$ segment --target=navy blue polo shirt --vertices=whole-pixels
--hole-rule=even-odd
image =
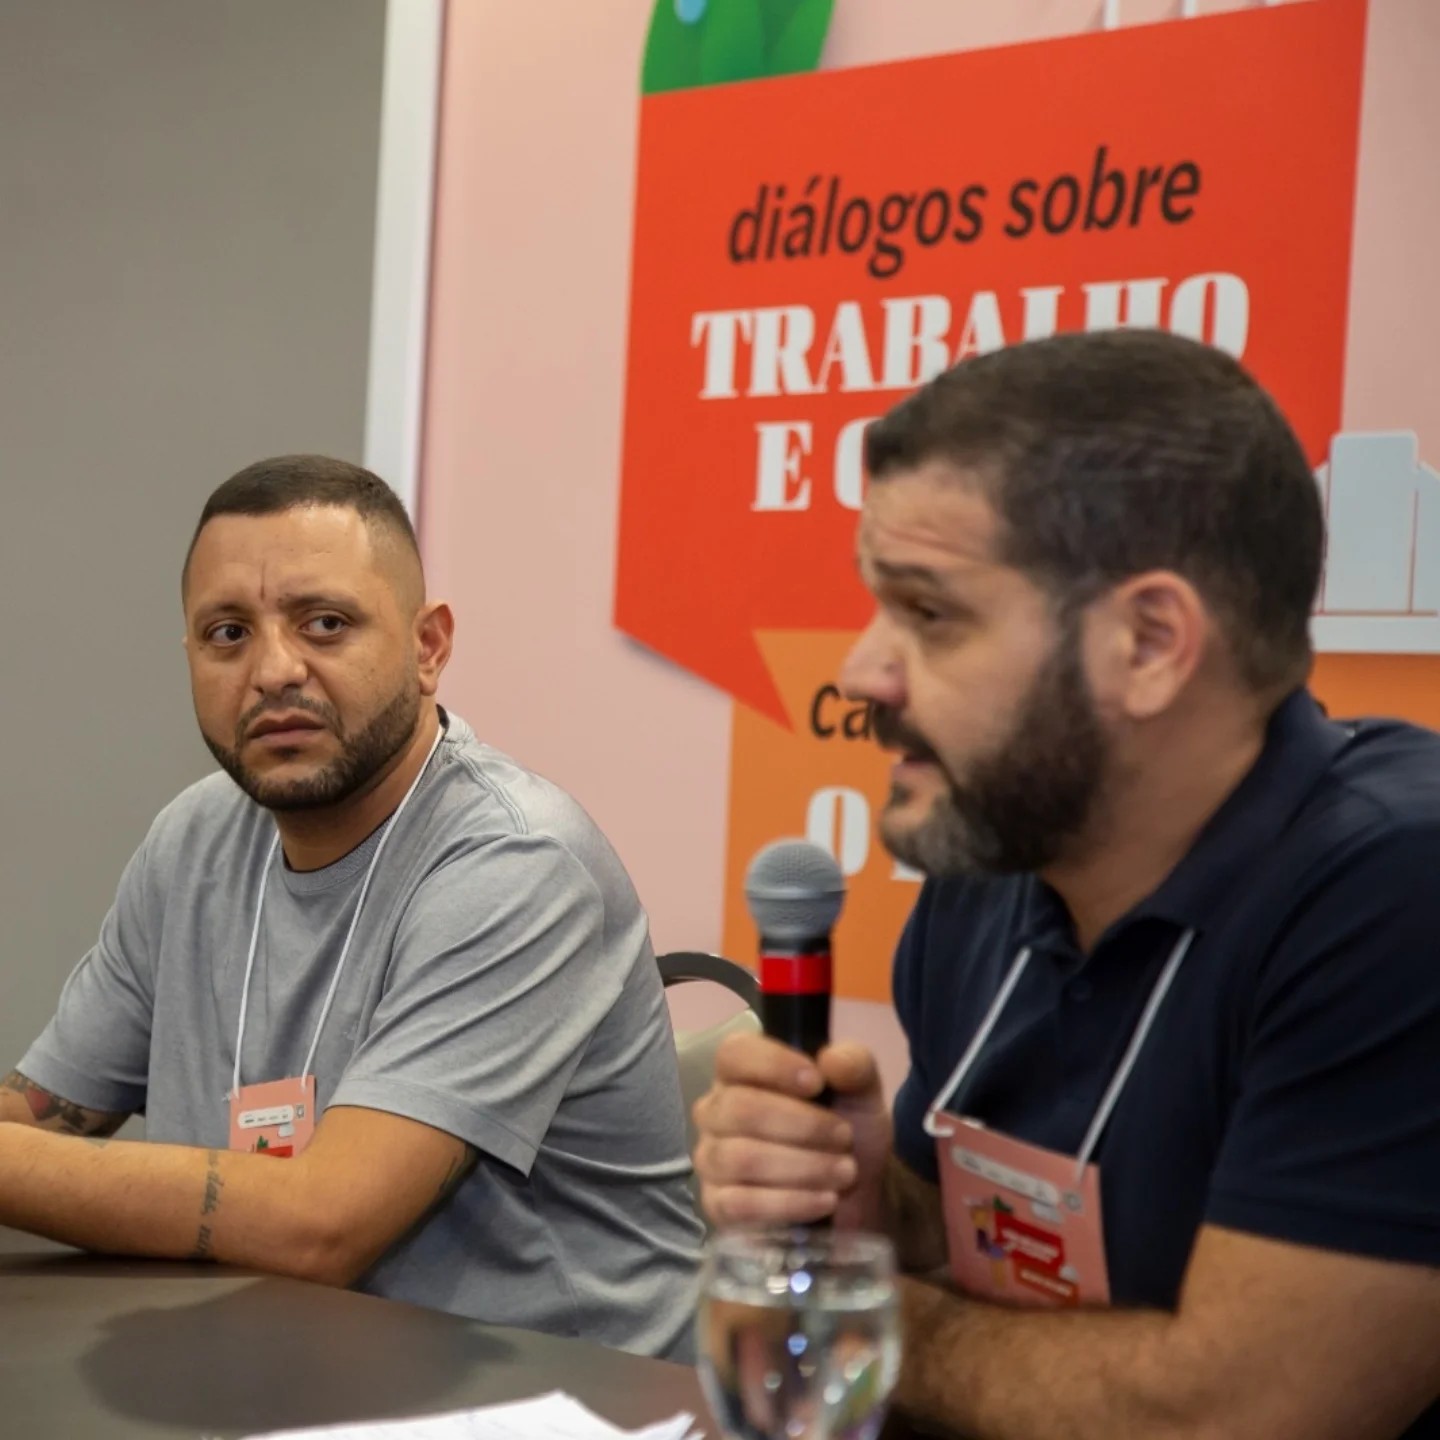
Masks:
[[[1054,892],[1033,876],[927,881],[899,944],[894,981],[897,1010],[910,1043],[912,1067],[895,1104],[896,1152],[921,1177],[938,1180],[934,1142],[923,1130],[923,1115],[974,1035],[1021,946],[1033,948],[1028,968],[950,1109],[1047,1148],[1075,1155],[1172,947],[1188,927],[1197,933],[1096,1151],[1113,1302],[1174,1309],[1196,1231],[1207,1223],[1285,1241],[1440,1267],[1440,735],[1394,721],[1331,722],[1302,690],[1278,707],[1257,761],[1160,888],[1106,930],[1087,957],[1076,946],[1068,914]],[[1440,1411],[1423,1421],[1440,1434]]]

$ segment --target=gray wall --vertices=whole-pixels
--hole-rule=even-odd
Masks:
[[[0,1074],[9,1069],[48,1016],[63,978],[92,942],[123,865],[157,809],[210,765],[195,732],[180,641],[178,566],[204,495],[229,474],[260,455],[303,449],[361,458],[385,0],[0,0],[0,459],[4,506],[0,534]]]

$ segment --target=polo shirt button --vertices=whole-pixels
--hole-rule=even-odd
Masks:
[[[1093,997],[1093,987],[1089,981],[1082,979],[1077,979],[1069,984],[1066,988],[1067,998],[1074,1003],[1084,1003]]]

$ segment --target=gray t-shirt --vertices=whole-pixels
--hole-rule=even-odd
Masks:
[[[481,1160],[451,1198],[362,1278],[359,1289],[452,1312],[672,1358],[688,1357],[700,1224],[693,1210],[675,1051],[644,913],[618,857],[574,799],[486,745],[452,714],[446,734],[380,858],[316,1053],[317,1103],[363,1106],[415,1119],[468,1141]],[[243,975],[264,863],[275,833],[274,820],[220,773],[191,786],[161,813],[127,868],[97,944],[66,982],[55,1017],[18,1067],[40,1085],[86,1108],[145,1113],[148,1140],[224,1149]],[[349,855],[318,872],[292,873],[277,854],[266,892],[241,1056],[242,1085],[299,1074],[381,829]]]

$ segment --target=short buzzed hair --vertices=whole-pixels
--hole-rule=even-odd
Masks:
[[[218,486],[206,501],[187,550],[182,571],[183,592],[196,543],[207,524],[224,515],[264,516],[306,506],[337,507],[353,510],[368,523],[386,531],[420,562],[419,547],[410,517],[396,493],[375,473],[349,462],[317,454],[293,454],[264,459],[247,466]]]
[[[1271,398],[1232,358],[1201,343],[1158,331],[1121,330],[1030,341],[963,362],[925,385],[866,430],[866,464],[875,483],[938,459],[971,473],[999,516],[1001,557],[1045,588],[1062,611],[1074,612],[1111,585],[1152,568],[1185,575],[1212,609],[1242,679],[1256,692],[1301,683],[1311,663],[1309,624],[1323,561],[1324,522],[1318,486],[1298,439]]]

